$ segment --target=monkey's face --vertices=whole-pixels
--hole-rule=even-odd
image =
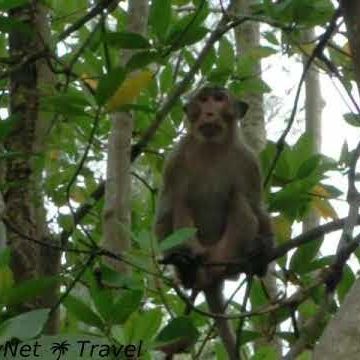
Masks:
[[[196,93],[186,106],[185,111],[187,115],[189,131],[199,142],[224,143],[233,133],[236,120],[243,116],[247,110],[247,106],[244,102],[238,103],[225,88],[218,87],[204,87]],[[239,104],[241,104],[242,109],[239,108]]]

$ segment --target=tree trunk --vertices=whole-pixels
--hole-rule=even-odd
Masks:
[[[266,132],[265,127],[263,94],[258,93],[246,95],[243,100],[249,104],[249,109],[246,116],[242,122],[241,128],[244,139],[249,147],[258,153],[264,149],[266,145]],[[241,56],[251,49],[260,45],[260,32],[259,23],[255,22],[246,22],[239,27],[235,29],[236,50],[238,56]],[[275,264],[270,264],[268,273],[263,280],[267,290],[271,298],[275,298],[277,293],[276,278],[270,274],[275,270]],[[245,14],[249,14],[252,0],[237,0],[236,7],[236,11]],[[254,72],[254,76],[261,76],[261,63],[259,59],[253,66]],[[275,340],[272,345],[275,345],[280,355],[281,351],[281,347],[279,342]],[[270,329],[263,328],[259,331],[265,334],[272,333]],[[265,342],[257,343],[260,347]]]
[[[305,132],[311,139],[310,145],[312,154],[320,153],[321,145],[321,116],[324,104],[321,94],[319,74],[316,70],[315,66],[312,65],[306,75],[305,84],[306,91],[305,104]],[[317,324],[322,321],[327,314],[322,307],[312,319],[305,319],[300,316],[297,320],[299,328],[300,336],[294,344],[292,344],[290,351],[286,354],[286,358],[294,358],[301,353],[308,344],[309,335],[314,327],[317,328]],[[320,218],[315,212],[311,211],[309,215],[303,220],[303,232],[316,228],[320,223]],[[317,241],[303,246],[296,251],[301,252],[309,252],[311,248],[313,253],[313,257],[317,257],[318,249]],[[315,37],[315,33],[313,29],[303,31],[303,41],[305,44],[313,41]],[[304,67],[308,59],[308,56],[303,55],[303,61]]]
[[[12,253],[12,269],[16,282],[37,278],[41,275],[58,274],[60,256],[58,252],[49,256],[49,248],[41,248],[29,239],[36,239],[45,241],[49,238],[46,226],[44,206],[42,198],[41,183],[42,170],[35,167],[36,158],[44,149],[43,122],[39,114],[39,102],[40,90],[47,82],[49,86],[52,82],[52,77],[44,60],[26,64],[20,67],[10,74],[10,114],[16,117],[13,132],[5,139],[5,147],[8,152],[18,155],[7,159],[5,176],[7,187],[5,197],[7,221],[11,224],[11,229],[8,229],[8,240]],[[30,5],[23,6],[12,9],[9,13],[9,18],[26,24],[32,30],[26,33],[21,29],[13,29],[9,34],[9,55],[18,61],[43,48],[49,42],[47,37],[50,33],[44,9],[39,3],[33,1]],[[57,299],[57,287],[49,293],[22,306],[24,310],[40,307],[50,307]],[[56,321],[54,317],[51,327],[56,332]],[[51,267],[44,264],[51,262]]]
[[[311,66],[306,76],[305,83],[306,94],[305,99],[305,132],[311,139],[311,151],[314,155],[321,152],[321,125],[322,111],[325,104],[321,94],[319,74],[314,66]],[[303,233],[316,227],[320,224],[320,217],[314,212],[312,210],[303,222]],[[304,43],[308,43],[314,40],[315,36],[315,32],[312,28],[311,30],[305,30],[303,34],[303,39]],[[308,59],[308,56],[303,56],[303,63],[305,64]],[[300,251],[306,251],[307,245],[304,245]],[[310,246],[314,246],[312,243]]]
[[[318,345],[315,347],[312,360],[319,360],[328,359],[335,360],[358,360],[360,352],[360,344],[359,340],[360,336],[360,303],[359,299],[360,291],[360,282],[358,279],[351,289],[334,318],[330,321],[319,341]]]
[[[249,107],[246,117],[242,121],[242,133],[247,144],[257,153],[258,153],[264,149],[266,144],[266,133],[264,123],[263,94],[256,93],[250,94],[244,96],[243,100],[248,103]],[[260,44],[260,35],[259,24],[256,22],[245,22],[235,29],[236,51],[238,56],[245,54],[250,49]],[[253,1],[251,0],[237,0],[236,6],[235,8],[237,13],[246,14],[250,13],[250,6]],[[253,67],[254,71],[253,76],[261,76],[261,62],[257,60]]]
[[[108,152],[107,175],[105,195],[105,202],[103,216],[103,246],[110,251],[114,253],[121,254],[129,250],[131,243],[130,233],[131,217],[131,206],[130,202],[131,188],[130,184],[131,180],[130,167],[131,169],[131,143],[133,127],[133,120],[131,114],[125,113],[117,113],[112,115],[112,127],[109,139]],[[148,0],[133,0],[129,2],[127,31],[145,34],[148,16]],[[124,263],[108,259],[107,263],[120,272],[124,272],[129,270]],[[129,50],[121,53],[120,61],[123,65],[132,54]]]
[[[359,300],[360,296],[360,281],[358,279],[353,286],[347,295],[338,312],[329,323],[314,350],[313,357],[314,360],[327,359],[336,360],[340,359],[355,360],[359,358],[360,350],[359,340],[360,332],[360,304]],[[351,0],[342,0],[340,3],[346,25],[355,73],[355,79],[360,93],[360,2]]]
[[[319,75],[314,66],[311,66],[307,74],[305,82],[306,93],[305,104],[305,115],[306,133],[310,136],[312,140],[311,144],[312,148],[312,152],[315,154],[320,152],[321,148],[321,116],[323,108],[325,104],[323,99],[321,95]],[[303,39],[305,43],[313,41],[315,37],[315,33],[313,29],[309,30],[305,30],[303,34]],[[303,60],[304,64],[307,61],[308,57],[306,55]]]
[[[46,221],[46,211],[44,206],[43,181],[42,169],[38,169],[33,175],[34,191],[37,200],[34,203],[36,223],[37,223],[37,238],[52,245],[60,245],[56,239],[50,234]],[[57,276],[60,272],[61,252],[50,247],[40,246],[39,272],[39,276]],[[40,48],[47,47],[51,50],[51,30],[49,24],[46,7],[39,3],[37,7],[34,19]],[[54,74],[49,67],[46,59],[42,59],[36,62],[36,66],[38,81],[38,85],[39,97],[44,93],[48,96],[54,92],[56,79]],[[34,150],[35,154],[40,154],[46,151],[46,139],[51,121],[49,114],[39,111],[35,126]],[[56,285],[43,294],[40,300],[42,308],[51,308],[57,303],[59,296],[60,284]],[[60,316],[59,309],[52,313],[45,329],[45,333],[50,334],[55,334],[59,332],[60,326]]]

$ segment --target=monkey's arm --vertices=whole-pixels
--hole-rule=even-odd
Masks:
[[[193,227],[194,225],[190,212],[186,204],[187,179],[184,170],[183,172],[182,160],[178,155],[178,151],[174,150],[170,155],[166,161],[164,168],[163,183],[157,203],[157,209],[155,219],[155,232],[158,237],[159,241],[161,241],[175,230],[185,227]]]
[[[267,266],[267,259],[273,249],[274,245],[273,227],[272,226],[271,218],[265,207],[263,200],[262,179],[259,164],[257,160],[253,154],[250,154],[248,166],[252,175],[251,180],[248,184],[249,187],[246,192],[248,201],[255,215],[258,222],[258,229],[257,234],[252,243],[250,256],[254,258],[252,262],[254,268],[253,271],[256,275],[262,276],[266,274]]]
[[[168,159],[164,169],[163,181],[163,185],[159,196],[155,224],[155,232],[160,242],[173,232],[179,229],[187,227],[194,227],[194,222],[191,211],[187,204],[187,193],[188,189],[186,173],[184,170],[183,161],[177,157],[176,151]],[[201,256],[205,251],[198,240],[196,236],[194,236],[181,245],[173,248],[165,252],[164,263],[173,264],[177,268],[177,272],[182,284],[189,289],[193,287],[197,271],[201,260]]]

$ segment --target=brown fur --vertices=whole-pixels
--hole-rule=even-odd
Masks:
[[[163,178],[163,186],[160,193],[155,224],[155,231],[160,241],[177,229],[184,227],[197,227],[196,236],[179,248],[169,251],[182,253],[186,256],[195,259],[192,264],[176,264],[179,277],[185,287],[204,291],[212,312],[224,312],[220,299],[223,280],[237,275],[239,271],[233,264],[238,261],[252,257],[247,272],[262,276],[266,273],[267,263],[262,260],[272,246],[272,232],[270,219],[262,204],[262,180],[257,159],[241,140],[237,126],[237,120],[246,113],[247,105],[236,101],[226,89],[215,87],[205,87],[195,94],[186,106],[188,132],[179,142],[166,161]],[[221,320],[218,327],[231,359],[237,358],[234,340],[226,321]],[[203,263],[214,264],[219,262],[222,266],[202,266]],[[214,304],[208,297],[217,299]]]

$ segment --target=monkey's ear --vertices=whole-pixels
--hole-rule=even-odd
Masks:
[[[239,118],[243,118],[245,115],[249,107],[249,105],[245,102],[238,100],[237,102],[236,100],[237,109]]]

